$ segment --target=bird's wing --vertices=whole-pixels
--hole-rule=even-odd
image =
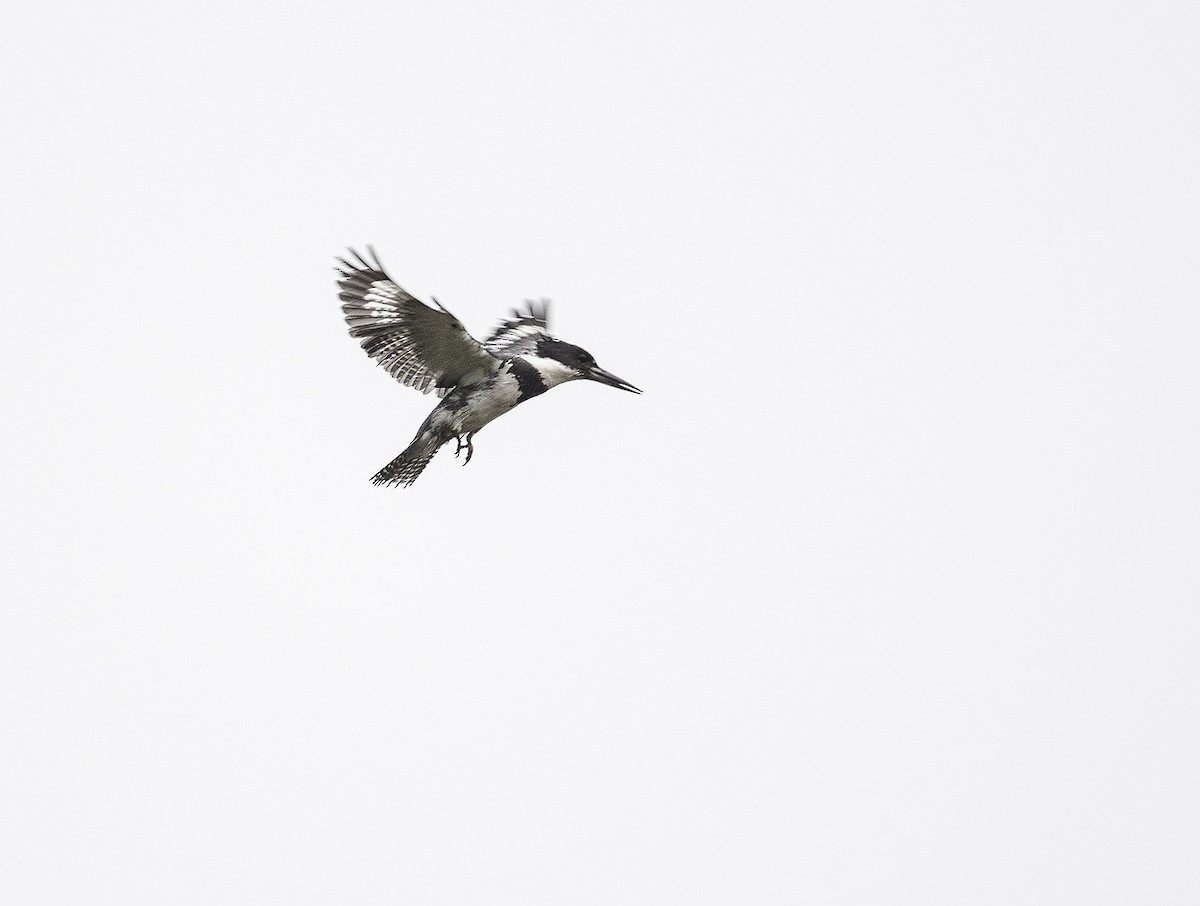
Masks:
[[[501,359],[534,352],[540,339],[550,338],[548,327],[549,299],[540,300],[525,300],[523,307],[513,309],[511,317],[504,319],[484,342],[485,348]]]
[[[350,260],[339,258],[339,296],[351,337],[360,338],[363,349],[400,382],[424,393],[434,388],[441,397],[473,371],[495,372],[500,361],[470,335],[459,320],[437,302],[438,309],[431,308],[408,293],[388,277],[372,248],[368,246],[371,264],[351,249]]]

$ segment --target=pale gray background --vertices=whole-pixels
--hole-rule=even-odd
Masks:
[[[1200,21],[1194,3],[835,3],[811,4],[28,4],[7,10],[3,25],[3,615],[0,627],[0,901],[16,904],[744,904],[1183,903],[1200,900],[1198,291],[1200,287]],[[565,386],[488,427],[467,469],[443,452],[411,491],[373,489],[367,478],[403,448],[434,401],[395,384],[347,338],[335,298],[331,255],[369,241],[412,292],[437,295],[479,336],[523,296],[553,296],[556,331],[647,392],[641,398],[594,385]]]

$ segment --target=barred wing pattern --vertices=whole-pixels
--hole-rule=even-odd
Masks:
[[[507,358],[536,352],[537,345],[540,340],[551,338],[548,329],[549,299],[525,300],[523,307],[512,309],[512,316],[504,320],[483,343],[484,347],[498,358]]]
[[[373,249],[367,246],[370,263],[353,250],[349,251],[350,259],[339,258],[339,297],[343,303],[342,309],[352,337],[361,338],[362,348],[401,383],[427,394],[433,388],[441,397],[470,373],[480,371],[481,376],[494,373],[500,366],[500,360],[470,335],[459,320],[438,303],[435,309],[419,301],[388,277]]]

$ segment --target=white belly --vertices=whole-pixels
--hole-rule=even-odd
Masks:
[[[519,386],[514,377],[502,371],[495,379],[495,383],[487,391],[474,399],[461,412],[460,431],[466,433],[477,431],[491,421],[515,407],[519,401]]]

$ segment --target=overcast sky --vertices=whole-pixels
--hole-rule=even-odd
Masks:
[[[2,152],[3,601],[0,620],[0,901],[16,904],[1055,904],[1193,904],[1200,900],[1200,431],[1200,63],[1200,13],[1188,3],[522,3],[160,4],[16,5],[0,29]],[[398,385],[348,338],[336,299],[332,256],[368,242],[410,292],[436,296],[479,337],[523,297],[553,298],[553,331],[645,391],[641,397],[586,382],[555,389],[481,431],[467,469],[444,450],[410,490],[372,488],[368,478],[404,448],[436,400]]]

